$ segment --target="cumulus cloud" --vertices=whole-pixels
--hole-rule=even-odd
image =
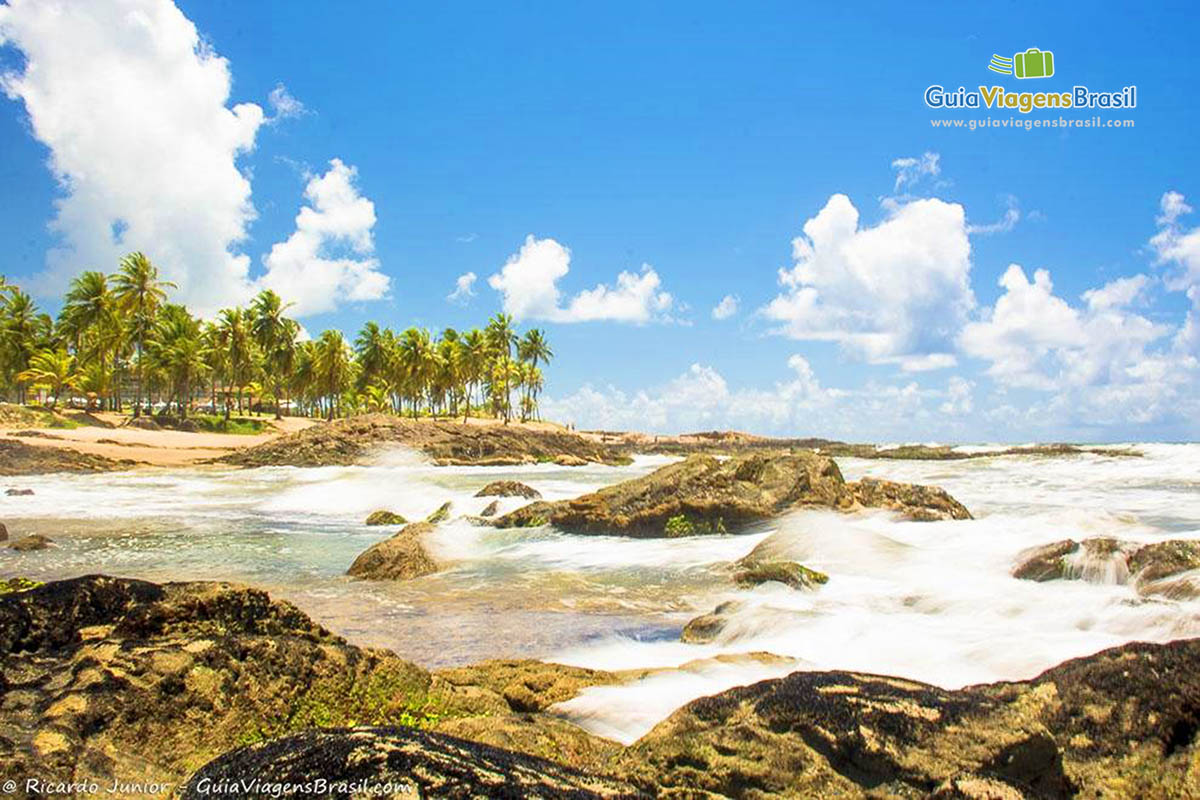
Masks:
[[[309,178],[304,194],[310,205],[303,206],[296,218],[296,229],[286,240],[275,244],[264,258],[266,272],[259,283],[278,292],[284,299],[296,303],[292,313],[303,316],[334,310],[340,302],[376,300],[386,295],[390,285],[390,278],[379,270],[379,262],[374,256],[373,230],[376,220],[374,203],[361,195],[355,185],[356,169],[334,158],[325,174]]]
[[[1188,229],[1180,224],[1180,219],[1194,211],[1180,192],[1168,191],[1161,197],[1160,204],[1161,213],[1157,219],[1159,230],[1150,240],[1150,244],[1159,261],[1172,269],[1166,280],[1169,289],[1184,291],[1200,283],[1200,226]]]
[[[893,190],[898,193],[905,187],[917,183],[923,179],[937,177],[940,173],[940,155],[932,152],[925,152],[919,157],[905,157],[895,159],[892,163],[892,167],[897,173]]]
[[[59,2],[16,0],[0,7],[0,43],[16,46],[24,55],[23,70],[3,75],[3,89],[9,98],[23,102],[34,136],[50,150],[49,166],[65,194],[58,202],[53,227],[63,242],[49,253],[40,291],[57,291],[83,265],[112,268],[129,249],[145,249],[160,267],[164,277],[179,284],[181,298],[204,309],[249,296],[248,258],[233,251],[254,216],[250,183],[237,166],[238,156],[251,149],[264,118],[262,107],[249,102],[229,106],[231,78],[228,62],[205,44],[193,24],[168,0],[66,0]]]
[[[1005,291],[981,319],[966,325],[959,340],[964,352],[990,362],[987,373],[1003,386],[1027,388],[1053,394],[1048,409],[1067,418],[1113,421],[1148,422],[1170,416],[1178,407],[1178,398],[1185,385],[1194,379],[1195,364],[1178,358],[1169,350],[1170,327],[1156,323],[1130,309],[1149,282],[1144,274],[1118,279],[1083,294],[1083,305],[1073,305],[1055,294],[1049,271],[1036,270],[1032,282],[1020,266],[1011,264],[998,283]]]
[[[946,390],[923,388],[913,381],[888,386],[872,382],[858,389],[824,388],[808,360],[797,354],[788,358],[789,377],[768,386],[733,388],[714,367],[698,363],[662,385],[630,392],[611,387],[585,386],[567,396],[543,398],[541,405],[547,417],[587,428],[624,429],[674,433],[714,429],[734,429],[786,436],[814,436],[861,440],[888,440],[909,441],[919,435],[949,435],[962,430],[962,423],[937,408],[938,403],[949,402],[969,413],[969,399],[964,399],[963,389],[952,381]]]
[[[885,220],[873,227],[859,227],[859,212],[845,195],[834,194],[820,212],[804,224],[803,234],[793,241],[794,268],[779,270],[778,279],[784,290],[761,311],[766,318],[780,323],[776,332],[794,339],[838,342],[851,355],[875,363],[894,363],[913,371],[954,365],[953,339],[976,302],[970,286],[971,252],[963,206],[931,198],[890,205]]]
[[[711,313],[712,319],[721,320],[727,319],[737,313],[740,301],[738,295],[725,295],[717,305],[712,309]]]
[[[661,289],[661,281],[655,270],[646,264],[639,273],[623,271],[618,275],[615,287],[603,284],[580,292],[563,304],[563,296],[556,283],[570,271],[570,250],[551,238],[539,239],[529,235],[518,252],[509,257],[501,271],[489,277],[488,284],[501,294],[504,311],[519,319],[537,319],[566,323],[605,320],[635,323],[667,320],[674,303],[672,295]]]
[[[475,294],[473,287],[477,279],[476,273],[470,271],[456,278],[455,284],[455,288],[446,298],[449,302],[462,304],[465,305]]]

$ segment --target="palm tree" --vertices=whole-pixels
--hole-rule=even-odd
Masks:
[[[250,334],[250,328],[246,313],[241,307],[224,309],[219,313],[217,327],[217,344],[225,350],[227,368],[226,375],[226,400],[224,416],[227,421],[231,413],[230,390],[236,388],[239,414],[243,411],[243,389],[251,380],[250,370],[253,364],[253,341]]]
[[[83,362],[89,362],[94,358],[98,363],[98,370],[94,372],[89,364],[87,374],[93,376],[92,386],[103,386],[106,394],[111,383],[108,376],[108,355],[113,353],[114,359],[120,346],[121,328],[116,317],[116,300],[108,285],[108,277],[100,271],[85,271],[72,280],[68,291],[64,298],[64,305],[59,317],[59,325],[64,334],[73,340],[77,357]]]
[[[275,419],[282,419],[281,397],[286,391],[286,376],[294,355],[296,323],[284,316],[284,312],[291,304],[284,304],[279,296],[271,290],[262,290],[251,303],[251,333],[264,359],[264,380],[276,400]]]
[[[64,389],[71,388],[83,377],[75,370],[75,357],[71,355],[64,348],[56,350],[44,350],[31,357],[29,367],[16,376],[18,381],[28,383],[36,387],[43,387],[50,390],[52,398],[48,404],[49,408],[54,408],[61,396]]]
[[[518,360],[528,364],[537,375],[537,381],[523,380],[524,391],[522,399],[522,421],[527,420],[532,409],[536,407],[536,394],[541,388],[541,374],[538,368],[539,363],[547,363],[554,356],[546,340],[544,331],[540,329],[530,329],[520,340],[517,345]]]
[[[503,400],[502,407],[506,426],[511,418],[511,395],[510,391],[512,346],[516,343],[517,337],[512,325],[512,317],[504,313],[499,313],[490,318],[486,333],[487,340],[494,357],[500,361],[503,384]]]
[[[177,288],[173,283],[159,280],[157,267],[142,252],[132,252],[121,260],[118,273],[113,276],[113,293],[119,310],[128,315],[130,332],[136,347],[137,367],[137,378],[134,411],[135,418],[140,415],[144,374],[144,354],[146,341],[152,329],[155,313],[166,296],[166,288]]]
[[[42,336],[40,319],[36,305],[28,294],[12,286],[4,299],[0,317],[0,344],[8,374],[18,373],[29,368],[31,359]],[[18,381],[17,390],[18,402],[23,404],[26,400],[24,384]]]
[[[180,416],[185,420],[195,384],[209,369],[206,350],[206,344],[201,325],[182,305],[166,305],[157,323],[154,337],[148,345],[148,349],[154,363],[167,379]]]
[[[412,417],[416,418],[420,399],[427,396],[430,400],[430,406],[432,411],[432,387],[436,367],[439,360],[432,343],[429,331],[424,329],[409,328],[401,336],[398,355],[399,366],[403,379],[403,384],[412,403]]]
[[[327,418],[332,419],[340,406],[341,397],[352,383],[355,367],[351,349],[340,330],[325,330],[317,340],[314,355],[313,372],[317,392],[328,399]]]
[[[359,367],[359,380],[362,387],[376,383],[386,374],[388,358],[388,337],[390,330],[381,329],[379,325],[373,321],[367,321],[359,332],[354,343],[354,347]]]
[[[459,341],[461,373],[465,386],[466,398],[464,416],[464,422],[469,418],[473,395],[473,387],[483,382],[488,356],[488,346],[484,333],[477,328],[473,328],[461,337]]]

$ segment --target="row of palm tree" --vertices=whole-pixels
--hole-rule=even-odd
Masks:
[[[124,256],[115,273],[84,271],[71,282],[57,319],[39,311],[29,295],[0,276],[0,391],[6,399],[26,404],[32,390],[51,407],[69,398],[85,398],[89,409],[132,410],[134,417],[155,410],[185,418],[198,407],[216,413],[291,413],[331,418],[369,411],[469,418],[472,414],[525,421],[538,417],[538,399],[544,387],[542,368],[554,356],[541,329],[518,333],[510,316],[496,313],[484,327],[461,332],[449,327],[437,334],[413,326],[399,332],[368,321],[351,343],[339,330],[326,330],[314,339],[306,338],[300,325],[286,315],[288,305],[272,290],[262,290],[248,306],[223,309],[214,319],[204,320],[168,298],[175,285],[160,278],[156,266],[140,251]]]

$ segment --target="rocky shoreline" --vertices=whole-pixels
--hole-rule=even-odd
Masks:
[[[194,797],[224,780],[253,773],[265,782],[333,781],[399,782],[432,797],[917,797],[964,798],[1188,796],[1200,790],[1195,736],[1200,727],[1200,640],[1125,645],[1057,666],[1030,681],[990,684],[950,691],[904,679],[847,672],[798,672],[691,701],[628,748],[595,736],[554,715],[552,706],[590,685],[635,680],[636,676],[524,661],[493,662],[430,673],[389,653],[356,647],[322,629],[296,608],[251,588],[219,583],[161,584],[91,575],[0,595],[0,779],[156,781],[182,787],[182,797]],[[307,796],[349,798],[352,792],[332,790]]]

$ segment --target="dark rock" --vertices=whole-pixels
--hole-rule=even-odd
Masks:
[[[448,519],[452,505],[451,501],[447,501],[427,517],[424,522],[431,525],[435,525]]]
[[[1018,564],[1011,573],[1016,578],[1041,582],[1065,578],[1067,570],[1066,557],[1079,549],[1079,542],[1068,539],[1041,546],[1024,551],[1018,555]]]
[[[499,506],[499,500],[493,500],[480,512],[479,516],[485,518],[492,517],[497,513]]]
[[[33,534],[16,540],[9,544],[9,548],[15,551],[24,552],[37,551],[47,549],[55,543],[49,538],[39,534]]]
[[[7,527],[2,523],[0,523],[0,542],[7,541],[9,537],[9,533]]]
[[[423,536],[433,530],[433,526],[427,522],[409,524],[390,538],[373,545],[358,556],[347,571],[347,575],[372,580],[405,580],[433,573],[439,570],[438,564],[429,556],[421,541]]]
[[[793,561],[754,561],[743,566],[734,573],[734,582],[742,586],[753,586],[768,582],[781,582],[795,589],[812,588],[827,583],[829,579],[826,574],[809,568]]]
[[[662,796],[796,797],[1041,797],[1187,797],[1200,790],[1200,777],[1194,769],[1200,726],[1200,639],[1160,645],[1135,643],[1064,663],[1031,681],[975,686],[952,692],[908,680],[846,672],[799,672],[690,702],[621,754],[617,774]]]
[[[34,495],[34,490],[26,488],[24,489],[11,488],[6,490],[6,496],[30,496]]]
[[[138,416],[130,419],[126,424],[127,426],[144,430],[153,431],[162,430],[162,427],[153,419],[147,416]]]
[[[633,797],[638,795],[629,785],[574,770],[546,760],[444,735],[403,728],[358,728],[306,732],[233,751],[208,764],[188,780],[181,793],[182,800],[198,800],[211,796],[213,786],[237,785],[249,775],[266,784],[303,784],[319,777],[337,784],[396,787],[393,793],[383,795],[440,798],[541,798],[548,800],[584,800]],[[370,788],[360,793],[333,788],[308,794],[304,797],[345,799],[369,796]],[[248,798],[274,797],[265,791],[239,794]]]
[[[536,490],[518,481],[506,480],[500,480],[489,483],[478,492],[474,497],[485,497],[489,496],[502,497],[518,496],[527,499],[541,499],[542,495]]]
[[[680,640],[685,643],[708,643],[714,641],[727,625],[730,615],[739,609],[742,605],[737,601],[727,601],[718,605],[712,612],[693,619],[686,624],[681,633]]]
[[[407,521],[402,515],[386,510],[380,510],[372,513],[366,518],[365,523],[368,526],[405,525]]]
[[[533,503],[497,519],[498,527],[530,527],[549,523],[566,531],[651,537],[715,533],[747,523],[767,519],[787,511],[806,507],[848,510],[863,506],[876,506],[895,510],[914,518],[969,518],[968,511],[940,489],[870,480],[847,484],[834,461],[814,453],[802,452],[788,455],[751,455],[723,460],[700,454],[660,468],[648,475],[566,501]]]
[[[1129,559],[1129,570],[1136,575],[1138,582],[1149,583],[1184,572],[1200,568],[1200,542],[1188,540],[1171,540],[1143,546],[1136,550]]]

